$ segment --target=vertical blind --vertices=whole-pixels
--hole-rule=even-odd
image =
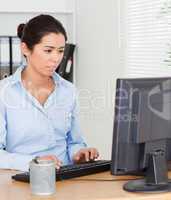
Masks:
[[[126,43],[126,54],[124,59],[126,68],[126,76],[131,77],[151,77],[158,76],[156,77],[165,76],[171,76],[171,0],[127,0],[126,13],[125,18],[125,22],[126,30],[124,34]]]

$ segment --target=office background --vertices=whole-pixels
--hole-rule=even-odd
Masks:
[[[76,43],[74,78],[74,82],[79,90],[80,110],[80,120],[83,132],[87,141],[90,146],[96,146],[99,150],[103,158],[110,158],[112,138],[113,122],[115,83],[116,78],[130,75],[141,76],[163,76],[171,74],[170,67],[166,66],[161,69],[159,64],[156,71],[154,67],[157,65],[155,63],[148,72],[148,62],[146,62],[146,68],[143,68],[138,72],[139,67],[136,63],[132,65],[131,55],[134,55],[136,49],[132,49],[127,42],[126,29],[129,30],[128,25],[138,25],[133,23],[136,18],[137,12],[133,13],[136,9],[127,9],[130,8],[138,8],[138,1],[118,0],[57,0],[53,1],[46,0],[28,1],[16,0],[14,3],[9,0],[4,1],[0,0],[1,5],[0,10],[0,35],[13,34],[16,29],[16,24],[21,23],[33,16],[42,13],[48,13],[52,14],[63,21],[66,28],[69,34],[70,42]],[[165,38],[164,42],[169,43],[170,28],[168,28],[165,22],[165,28],[161,35],[163,37],[157,37],[156,41],[160,39],[159,43]],[[159,8],[162,1],[158,0],[146,1],[148,0],[141,0],[142,5],[149,7],[151,9],[155,3]],[[167,59],[166,55],[168,46],[166,46],[162,59]],[[129,58],[128,51],[132,53]],[[149,50],[151,51],[156,48],[156,46]],[[136,74],[130,74],[136,70]],[[128,10],[132,12],[128,14]],[[133,32],[129,32],[130,34],[134,34]],[[160,55],[159,51],[156,55]],[[142,60],[146,60],[145,56]],[[130,68],[130,66],[134,66],[134,68]],[[150,30],[153,29],[152,25]],[[131,42],[137,42],[139,40]],[[148,12],[150,11],[145,8]]]

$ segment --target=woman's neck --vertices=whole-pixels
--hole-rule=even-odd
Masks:
[[[26,67],[22,72],[22,81],[26,83],[25,84],[29,85],[27,84],[34,85],[36,87],[43,87],[53,83],[52,77],[44,76],[35,72],[31,67],[29,68],[30,67]]]
[[[50,94],[54,91],[55,87],[55,84],[52,78],[53,77],[42,76],[39,74],[33,71],[33,70],[26,67],[22,72],[21,77],[23,85],[28,92],[39,101],[40,104],[44,105],[44,104],[48,98]]]

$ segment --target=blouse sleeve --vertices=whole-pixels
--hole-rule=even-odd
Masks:
[[[16,153],[11,153],[7,151],[6,150],[6,139],[8,134],[7,129],[6,111],[5,106],[1,100],[1,96],[0,98],[0,168],[3,169],[12,169],[24,171],[28,171],[29,167],[29,160],[30,162],[33,158],[33,156],[32,155],[28,155]],[[15,135],[14,136],[15,138]]]
[[[75,101],[74,99],[73,109],[71,115],[71,128],[69,132],[68,133],[67,141],[69,157],[71,162],[72,162],[73,158],[73,155],[82,148],[88,147],[87,146],[83,137],[83,135],[81,131],[79,119],[79,111],[78,106],[77,95],[75,95]]]

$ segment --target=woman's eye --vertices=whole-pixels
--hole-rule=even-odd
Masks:
[[[64,50],[59,50],[59,53],[64,53]]]
[[[45,50],[46,53],[51,53],[53,51],[49,49],[50,50]]]

